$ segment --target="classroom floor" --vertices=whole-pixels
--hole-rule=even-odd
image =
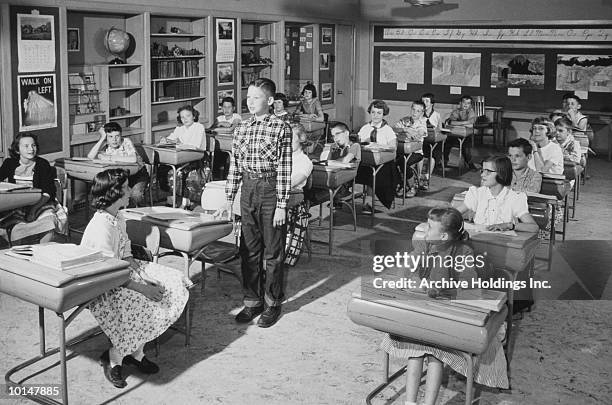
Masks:
[[[69,392],[71,404],[166,404],[363,404],[365,396],[381,381],[381,353],[378,347],[384,334],[352,323],[346,315],[346,306],[352,291],[358,289],[358,278],[371,263],[366,242],[372,239],[409,239],[415,226],[423,220],[429,207],[449,201],[455,193],[478,181],[477,172],[465,173],[460,179],[452,169],[446,179],[433,177],[429,191],[407,201],[404,207],[397,198],[395,209],[379,213],[372,225],[369,216],[358,215],[358,231],[353,233],[351,218],[346,210],[338,212],[334,256],[327,256],[327,224],[313,223],[314,253],[310,262],[304,255],[297,266],[287,271],[287,299],[279,323],[269,329],[235,323],[233,317],[241,307],[240,284],[235,278],[209,271],[203,297],[197,287],[193,292],[194,311],[192,343],[188,349],[183,346],[184,337],[171,330],[162,337],[158,358],[151,349],[147,354],[161,366],[161,373],[149,377],[134,373],[128,375],[128,387],[118,391],[107,382],[97,361],[100,354],[109,345],[105,337],[98,337],[75,348],[77,355],[68,361]],[[537,253],[536,279],[549,279],[556,288],[539,293],[534,310],[515,323],[510,353],[511,391],[483,389],[481,404],[609,404],[612,393],[612,284],[609,280],[612,263],[612,209],[609,202],[612,197],[612,163],[595,157],[589,161],[591,177],[583,188],[575,220],[569,223],[567,243],[558,243],[551,272],[546,271],[545,246]],[[0,373],[38,352],[37,308],[6,295],[0,295]],[[446,371],[438,404],[463,404],[465,380]],[[404,380],[400,379],[374,400],[373,404],[404,404]],[[97,327],[93,317],[85,311],[67,331],[70,338]],[[56,368],[34,377],[34,381],[47,384],[59,382],[59,372]],[[56,325],[52,313],[48,313],[48,344],[55,344]],[[161,259],[164,264],[180,267],[179,260],[172,256]],[[0,400],[0,403],[20,403],[25,401]],[[392,370],[401,365],[393,361]]]

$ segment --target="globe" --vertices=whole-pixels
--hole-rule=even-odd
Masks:
[[[118,56],[125,52],[129,47],[131,42],[129,34],[125,31],[114,27],[111,27],[106,33],[104,42],[106,49],[113,55],[117,57],[109,63],[112,64],[121,64],[126,63]]]

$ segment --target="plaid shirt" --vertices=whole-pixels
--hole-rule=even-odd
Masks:
[[[540,173],[527,167],[526,167],[520,176],[518,176],[516,171],[513,171],[513,173],[511,185],[511,189],[518,192],[530,192],[539,193],[541,188],[542,178]]]
[[[231,161],[226,189],[226,200],[232,204],[239,187],[244,172],[262,173],[277,172],[277,182],[276,186],[277,198],[277,208],[286,209],[291,183],[292,153],[292,130],[284,121],[273,115],[266,115],[261,121],[257,121],[254,116],[238,125],[234,131],[231,157]]]

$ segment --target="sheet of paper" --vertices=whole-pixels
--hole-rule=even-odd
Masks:
[[[450,94],[462,94],[462,87],[460,86],[450,86]]]
[[[407,90],[407,83],[400,83],[398,82],[396,86],[396,89],[399,90]]]
[[[507,87],[507,94],[508,96],[512,96],[519,97],[520,95],[520,88]]]

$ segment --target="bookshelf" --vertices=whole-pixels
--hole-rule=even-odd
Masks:
[[[150,109],[152,138],[153,141],[165,136],[177,126],[176,113],[179,107],[186,104],[190,104],[200,112],[200,122],[208,122],[206,101],[207,87],[207,22],[206,17],[197,17],[150,15],[150,79],[151,105]]]
[[[72,157],[86,154],[91,145],[99,139],[98,129],[108,122],[116,122],[123,128],[122,135],[132,137],[135,142],[140,142],[144,136],[147,118],[145,108],[144,69],[144,14],[134,14],[100,13],[76,10],[67,10],[67,27],[79,29],[80,50],[68,53],[69,114],[70,121],[69,131]],[[102,39],[106,31],[112,27],[124,30],[131,36],[132,44],[128,51],[120,57],[126,63],[120,64],[109,64],[110,60],[116,58],[105,49]],[[86,91],[79,91],[84,87]]]
[[[275,23],[270,22],[242,20],[241,25],[240,59],[241,73],[241,112],[245,113],[249,112],[246,106],[246,95],[249,83],[257,78],[264,77],[275,80],[275,72],[276,46]]]

